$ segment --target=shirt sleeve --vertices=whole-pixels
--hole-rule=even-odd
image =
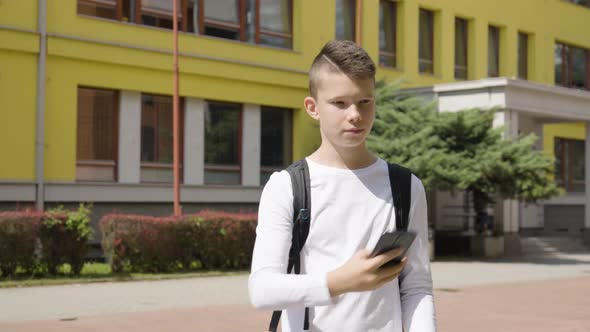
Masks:
[[[254,245],[251,271],[248,288],[251,302],[256,308],[278,310],[291,308],[326,305],[333,303],[328,290],[326,274],[311,275],[305,274],[298,275],[286,273],[288,262],[288,255],[291,244],[293,221],[293,197],[290,176],[285,170],[279,173],[273,173],[262,192],[259,207],[255,246]]]
[[[406,332],[432,332],[436,331],[436,327],[435,310],[434,306],[430,265],[427,214],[427,205],[425,191],[422,182],[416,177],[412,175],[412,195],[408,230],[416,232],[417,236],[414,242],[408,251],[407,256],[407,264],[400,277],[400,292],[402,308],[403,323]]]

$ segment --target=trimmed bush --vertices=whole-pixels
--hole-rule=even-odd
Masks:
[[[42,212],[28,211],[11,211],[7,212],[0,212],[0,276],[9,276],[14,274],[18,266],[22,268],[28,273],[32,273],[37,264],[37,258],[35,253],[38,243],[38,238],[42,222],[43,216]]]
[[[73,275],[79,275],[84,265],[84,260],[89,248],[88,242],[92,236],[92,230],[90,226],[90,209],[82,203],[77,210],[71,211],[66,210],[61,207],[50,210],[46,213],[43,224],[41,228],[40,236],[42,247],[42,261],[45,265],[49,274],[55,275],[59,266],[64,263],[70,263]]]
[[[256,236],[256,225],[257,219],[256,214],[250,213],[231,213],[206,210],[192,216],[187,216],[187,218],[200,218],[203,220],[201,224],[202,228],[197,244],[197,248],[198,256],[204,268],[213,269],[241,269],[248,268],[251,263],[251,257]]]
[[[195,261],[200,261],[203,268],[239,269],[249,267],[255,238],[256,214],[243,214],[212,211],[203,211],[197,214],[178,217],[158,217],[116,214],[105,215],[100,222],[100,228],[103,236],[102,245],[104,253],[114,272],[130,271],[139,272],[167,272],[181,269],[188,270]]]
[[[100,222],[100,227],[102,234],[102,245],[104,253],[111,266],[113,272],[121,272],[125,270],[136,272],[163,272],[172,270],[175,260],[173,243],[174,239],[173,229],[169,226],[173,224],[173,218],[158,218],[149,216],[135,215],[110,214],[103,216]]]

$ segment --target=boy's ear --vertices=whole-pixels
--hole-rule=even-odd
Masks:
[[[310,96],[309,96],[304,99],[304,106],[306,110],[306,111],[313,119],[318,120],[319,120],[319,116],[316,102],[314,98]]]

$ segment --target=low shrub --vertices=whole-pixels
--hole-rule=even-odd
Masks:
[[[84,260],[89,248],[88,243],[92,236],[92,229],[90,226],[90,217],[91,211],[89,207],[81,203],[77,210],[66,210],[62,207],[50,210],[46,212],[40,233],[42,260],[50,275],[55,275],[59,266],[65,263],[69,263],[71,267],[71,272],[75,275],[79,275],[84,265]]]
[[[198,260],[201,266],[208,269],[240,269],[249,267],[255,238],[256,215],[213,211],[203,211],[197,214],[174,217],[156,217],[136,215],[113,214],[105,215],[100,222],[103,250],[113,272],[131,271],[136,272],[167,272],[182,269],[187,270]]]
[[[232,213],[217,211],[206,210],[191,216],[185,216],[189,219],[202,219],[200,236],[196,241],[198,257],[204,268],[211,269],[241,269],[248,268],[251,263],[251,257],[256,235],[256,214],[250,213]]]
[[[166,272],[172,270],[175,262],[174,247],[173,243],[174,239],[173,229],[170,227],[173,222],[172,218],[158,218],[149,216],[116,214],[107,214],[100,220],[100,227],[102,234],[102,245],[104,254],[111,266],[113,272],[120,272],[127,270],[134,272]]]
[[[34,211],[8,211],[6,212],[0,212],[0,276],[9,276],[13,275],[19,266],[27,272],[32,274],[39,261],[35,251],[38,247],[38,239],[43,217],[43,213]]]

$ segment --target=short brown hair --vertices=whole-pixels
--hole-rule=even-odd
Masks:
[[[317,95],[317,89],[319,82],[320,70],[326,69],[332,72],[337,72],[342,73],[353,79],[375,79],[375,64],[365,50],[352,41],[344,40],[332,40],[325,44],[323,48],[315,58],[309,72],[309,91],[311,96],[315,98]]]

